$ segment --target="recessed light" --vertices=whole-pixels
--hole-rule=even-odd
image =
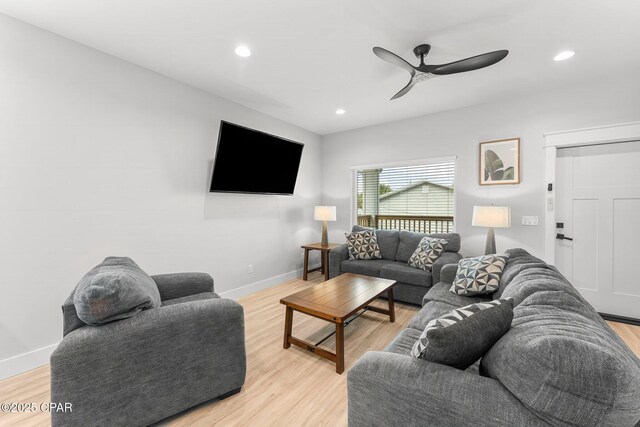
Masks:
[[[238,56],[243,57],[248,57],[252,54],[251,53],[250,49],[246,46],[242,45],[243,46],[238,46],[235,50],[235,52]]]
[[[564,51],[559,53],[554,57],[555,62],[556,61],[562,61],[570,58],[574,56],[576,52],[572,51]]]
[[[338,115],[342,115],[346,113],[347,112],[343,109],[338,109],[334,112]]]

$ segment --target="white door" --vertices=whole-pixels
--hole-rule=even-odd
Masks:
[[[565,224],[561,234],[574,240],[556,240],[556,266],[594,307],[598,312],[640,319],[640,141],[558,149],[556,165],[556,222]]]

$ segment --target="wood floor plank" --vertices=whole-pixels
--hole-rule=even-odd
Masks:
[[[636,326],[622,323],[607,321],[607,322],[612,328],[622,339],[631,349],[639,358],[640,356],[640,326]]]
[[[284,328],[285,306],[279,303],[281,298],[319,283],[323,278],[318,272],[309,274],[310,281],[293,280],[248,296],[239,300],[245,309],[247,360],[247,380],[242,392],[223,401],[213,400],[166,420],[161,424],[172,426],[246,426],[250,425],[271,426],[282,425],[347,426],[347,370],[367,351],[384,349],[409,322],[417,311],[416,307],[396,303],[396,323],[390,323],[387,315],[367,312],[345,328],[345,372],[341,375],[335,374],[335,363],[293,346],[286,350],[281,347]],[[50,371],[47,365],[0,382],[0,402],[50,402],[49,384]],[[334,331],[334,326],[323,320],[293,312],[293,335],[313,343],[317,342]],[[0,413],[0,426],[49,426],[49,413],[37,412],[32,414]],[[608,322],[615,331],[640,358],[640,327],[612,322]],[[330,351],[335,351],[335,338],[331,337],[320,345]],[[376,300],[372,304],[384,309],[388,308],[387,301]]]

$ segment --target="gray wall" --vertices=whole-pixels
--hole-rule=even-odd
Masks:
[[[0,289],[0,377],[46,363],[51,347],[61,339],[61,304],[83,274],[108,255],[128,255],[150,273],[181,271],[205,271],[214,275],[217,291],[237,295],[246,284],[250,291],[294,277],[300,266],[300,244],[319,239],[319,224],[313,221],[313,206],[320,203],[321,162],[320,137],[294,126],[7,17],[0,14]],[[221,118],[306,143],[294,197],[208,194],[208,186]],[[248,274],[248,264],[253,264],[254,274]]]
[[[338,222],[330,225],[330,241],[344,241],[342,233],[350,227],[351,167],[445,156],[457,156],[456,197],[456,230],[462,234],[462,252],[467,256],[483,253],[486,230],[470,226],[473,204],[511,205],[513,228],[506,230],[496,230],[498,250],[521,246],[538,256],[544,256],[544,224],[545,200],[543,133],[640,120],[640,83],[636,75],[629,73],[605,76],[589,85],[541,94],[514,97],[508,100],[373,126],[335,134],[323,137],[323,200],[325,204],[337,206]],[[478,181],[478,142],[521,137],[521,184],[512,186],[479,186]],[[523,214],[539,216],[539,227],[520,225]],[[407,96],[428,96],[429,91],[427,82]]]

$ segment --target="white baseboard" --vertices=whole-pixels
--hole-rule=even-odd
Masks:
[[[8,378],[44,365],[49,363],[50,356],[59,343],[54,344],[11,357],[0,361],[0,380]]]
[[[44,365],[49,363],[50,356],[59,343],[56,343],[51,345],[11,357],[0,361],[0,380],[8,378]],[[256,282],[234,289],[220,293],[221,297],[233,299],[237,299],[242,297],[279,284],[302,276],[302,269],[298,269],[293,271],[276,276]],[[320,268],[319,264],[315,266],[310,266],[311,269]]]
[[[268,288],[290,280],[302,277],[303,269],[299,269],[290,272],[275,276],[234,289],[220,293],[220,296],[224,298],[234,299],[238,299],[242,297]],[[320,264],[311,266],[310,269],[315,269],[320,268]]]

